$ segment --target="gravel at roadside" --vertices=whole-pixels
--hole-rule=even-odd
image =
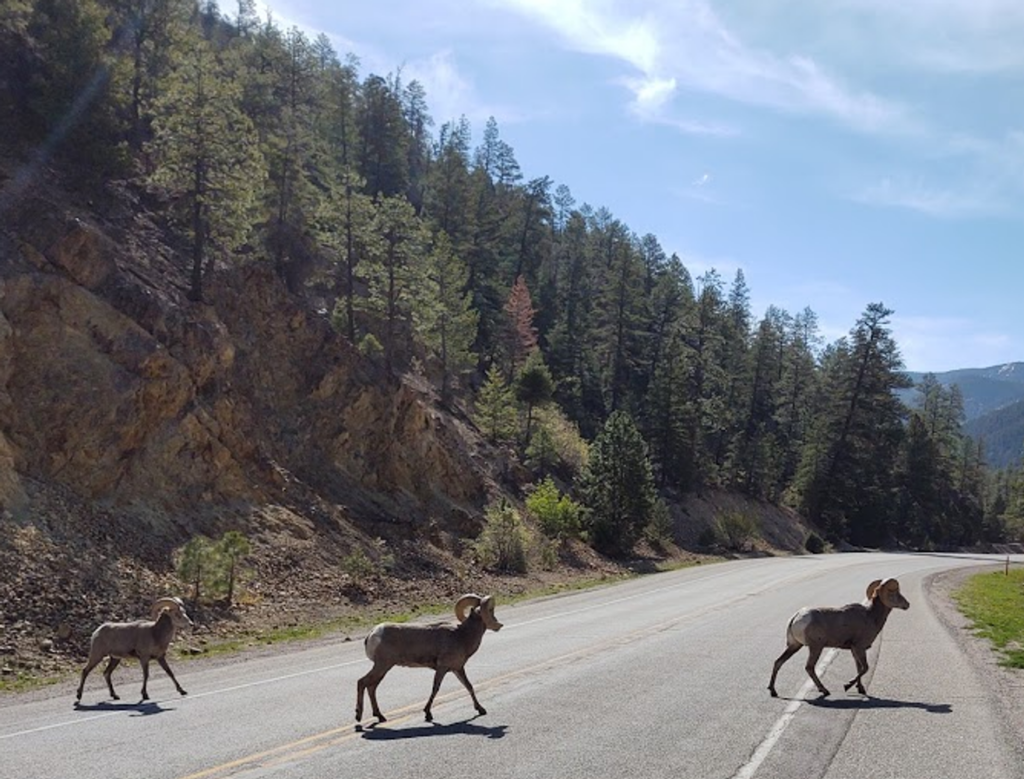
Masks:
[[[1024,671],[1005,668],[998,665],[999,656],[989,641],[975,635],[971,629],[971,623],[958,609],[952,595],[966,579],[975,574],[993,571],[991,564],[974,568],[960,568],[934,574],[925,580],[924,586],[932,608],[973,666],[1001,716],[1006,732],[1006,740],[1016,751],[1020,764],[1024,766]]]

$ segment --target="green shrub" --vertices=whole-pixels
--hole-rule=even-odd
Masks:
[[[556,405],[551,404],[535,411],[535,428],[526,451],[526,462],[528,466],[543,471],[556,472],[568,478],[574,477],[581,472],[587,462],[589,450],[576,425],[568,419]]]
[[[537,521],[545,536],[561,540],[578,537],[580,532],[580,506],[566,495],[561,494],[550,476],[535,487],[526,500],[526,508]]]
[[[376,572],[376,568],[373,562],[363,549],[357,548],[341,559],[340,566],[342,571],[350,577],[354,582],[358,584],[373,576]]]
[[[819,554],[825,551],[825,542],[817,533],[812,531],[808,535],[804,543],[804,546],[807,551],[813,554]]]
[[[203,598],[223,598],[229,605],[234,601],[242,561],[251,551],[251,544],[240,531],[227,531],[216,542],[203,535],[198,535],[189,540],[178,553],[176,567],[179,578],[192,589],[191,601],[197,605]]]
[[[730,549],[742,551],[756,538],[760,537],[760,531],[756,520],[751,516],[738,511],[731,511],[723,513],[717,520],[726,544]]]
[[[525,573],[527,569],[526,542],[525,532],[519,515],[515,508],[503,499],[499,503],[490,505],[485,511],[485,526],[476,543],[476,549],[484,566],[497,570],[515,573]]]
[[[644,537],[655,549],[665,549],[674,539],[672,518],[668,506],[659,498],[653,507],[650,520],[644,531]]]
[[[712,524],[704,527],[699,534],[697,541],[698,545],[704,548],[711,548],[723,543],[716,524]]]

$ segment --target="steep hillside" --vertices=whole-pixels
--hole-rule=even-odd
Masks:
[[[0,239],[0,571],[0,654],[19,658],[15,666],[0,656],[0,670],[60,668],[81,656],[92,628],[104,618],[135,618],[154,595],[182,590],[173,573],[173,555],[191,536],[240,529],[254,544],[244,602],[230,614],[203,613],[202,630],[218,625],[232,632],[245,623],[279,626],[418,600],[445,599],[469,588],[512,592],[543,583],[624,570],[583,547],[569,550],[560,564],[527,577],[501,577],[480,569],[472,549],[488,499],[500,493],[517,498],[516,472],[500,452],[486,445],[461,413],[440,408],[431,392],[411,379],[392,379],[335,334],[326,320],[289,291],[266,264],[227,265],[212,272],[204,304],[189,302],[175,250],[136,195],[123,189],[86,209],[51,183],[23,191],[6,212]],[[799,549],[806,532],[797,517],[766,507],[750,507],[766,516],[765,537],[773,547]],[[715,505],[694,498],[677,512],[679,539],[689,539],[715,515]],[[355,578],[339,563],[360,549],[373,570]]]
[[[975,439],[983,442],[987,462],[992,466],[1001,468],[1019,466],[1024,456],[1024,400],[1019,400],[968,422],[965,426],[965,431]]]
[[[187,302],[173,252],[139,203],[124,192],[86,211],[52,185],[24,192],[6,213],[0,244],[0,527],[0,622],[6,629],[0,644],[34,630],[62,630],[76,651],[98,618],[133,616],[152,595],[172,586],[172,552],[197,532],[215,536],[237,528],[255,541],[256,590],[264,583],[326,605],[340,601],[338,560],[360,548],[373,560],[384,554],[395,560],[394,583],[453,570],[451,550],[479,531],[481,513],[502,460],[482,447],[471,425],[437,408],[431,396],[411,384],[388,378],[335,335],[327,323],[290,294],[265,265],[236,266],[214,272],[205,305]]]

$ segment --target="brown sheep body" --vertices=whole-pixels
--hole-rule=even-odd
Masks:
[[[181,600],[175,596],[157,599],[151,610],[151,619],[128,622],[106,622],[99,626],[92,634],[88,661],[82,671],[75,702],[80,701],[87,676],[104,658],[110,658],[103,673],[112,699],[119,700],[112,683],[111,674],[123,659],[133,657],[139,660],[143,671],[142,700],[148,700],[147,686],[150,660],[155,659],[172,680],[180,695],[187,694],[178,682],[166,661],[166,652],[177,631],[193,625]]]
[[[772,697],[777,697],[775,682],[779,670],[784,663],[805,645],[809,651],[805,669],[823,697],[831,694],[816,674],[815,667],[824,648],[831,647],[851,650],[857,667],[857,676],[844,685],[845,691],[856,684],[859,693],[866,694],[861,678],[868,672],[867,651],[884,626],[893,608],[908,609],[909,603],[900,591],[898,581],[892,578],[872,582],[867,588],[868,606],[858,603],[836,608],[825,607],[800,609],[791,619],[787,627],[787,647],[775,661],[768,688]]]
[[[357,682],[356,722],[362,719],[364,690],[369,694],[373,715],[381,722],[387,721],[379,708],[376,696],[376,688],[391,668],[396,666],[432,668],[435,672],[432,691],[424,709],[426,721],[432,721],[431,707],[443,679],[449,671],[453,672],[470,694],[478,714],[486,714],[464,670],[465,663],[477,650],[487,629],[498,631],[503,625],[494,617],[494,602],[492,598],[469,594],[461,597],[455,607],[458,624],[431,624],[427,625],[384,623],[376,626],[367,636],[364,641],[367,656],[374,664],[371,670]]]

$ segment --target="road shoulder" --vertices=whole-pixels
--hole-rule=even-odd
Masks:
[[[951,594],[971,575],[993,571],[992,565],[953,569],[933,574],[924,580],[923,586],[933,611],[960,648],[963,654],[976,671],[980,681],[995,705],[1005,729],[1005,742],[1013,748],[1017,756],[1017,765],[1022,767],[1020,775],[1024,776],[1024,672],[1001,667],[998,663],[999,656],[988,640],[973,634],[970,621],[960,612]]]

